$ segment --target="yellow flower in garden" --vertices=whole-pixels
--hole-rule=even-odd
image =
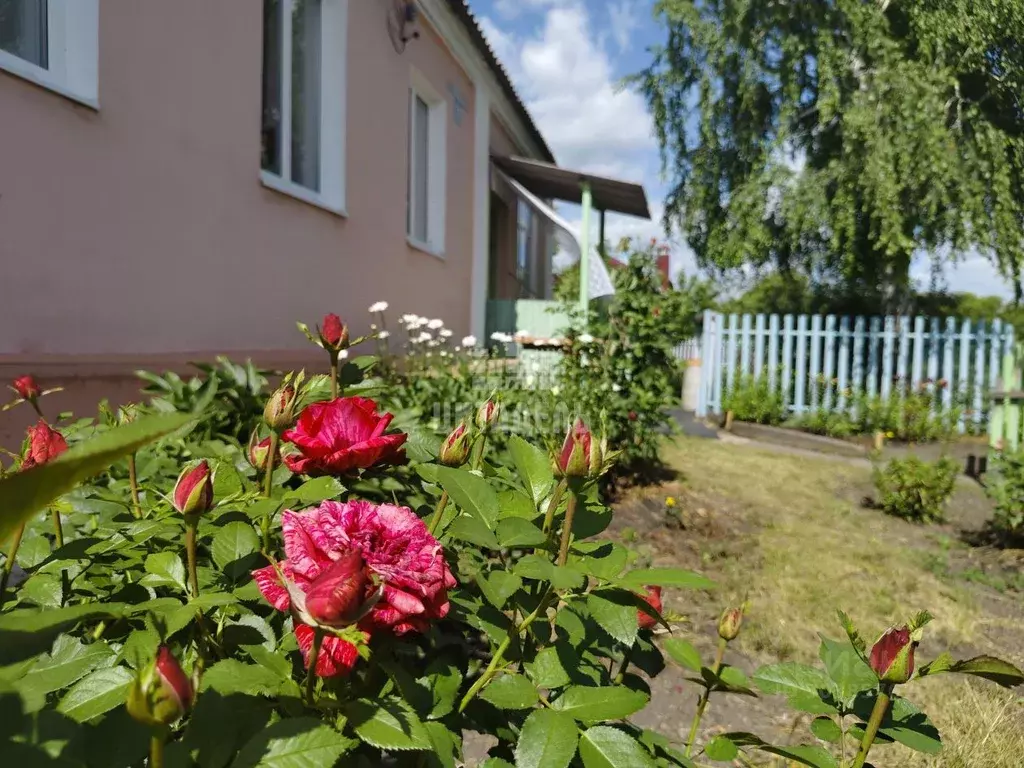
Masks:
[[[675,498],[670,496],[666,498],[665,502],[666,506],[671,508],[672,507],[676,506],[676,502],[677,503]]]
[[[894,436],[894,432],[890,431],[889,431],[885,433],[886,438],[889,439],[893,439],[895,435]]]

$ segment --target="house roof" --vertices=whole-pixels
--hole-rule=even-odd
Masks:
[[[651,219],[645,191],[642,185],[562,168],[552,164],[520,157],[493,157],[494,163],[506,173],[518,181],[533,194],[543,199],[553,199],[578,203],[582,201],[581,183],[588,183],[591,189],[593,207],[598,210],[621,213],[645,219]]]
[[[475,16],[470,9],[467,0],[447,0],[448,7],[465,27],[473,43],[494,74],[500,86],[521,118],[532,138],[540,148],[546,160],[551,163],[555,163],[555,159],[551,150],[534,122],[525,105],[512,84],[507,72],[489,45]]]

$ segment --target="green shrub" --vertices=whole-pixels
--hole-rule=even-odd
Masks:
[[[1024,537],[1024,449],[1010,452],[1003,452],[997,455],[987,476],[986,493],[995,503],[993,525],[999,531],[1011,537]]]
[[[877,503],[887,514],[922,523],[944,520],[944,508],[953,492],[959,471],[958,462],[946,456],[935,462],[926,462],[915,456],[893,459],[882,469],[876,468],[874,480],[878,494]]]
[[[758,376],[748,375],[738,375],[732,387],[727,388],[723,396],[723,411],[732,411],[735,419],[759,424],[776,425],[783,423],[786,416],[786,403],[782,393],[772,385],[767,372],[763,372]]]

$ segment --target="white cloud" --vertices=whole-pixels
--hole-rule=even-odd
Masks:
[[[620,52],[625,52],[630,48],[633,34],[639,27],[638,8],[636,3],[632,0],[621,0],[609,4],[608,9],[610,28]]]

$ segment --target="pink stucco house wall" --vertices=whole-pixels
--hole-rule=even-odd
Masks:
[[[294,321],[315,322],[329,310],[341,314],[358,334],[368,329],[370,303],[387,300],[393,315],[409,312],[444,318],[456,333],[483,333],[487,298],[515,298],[516,205],[491,172],[491,152],[552,160],[551,153],[487,47],[463,0],[415,0],[416,19],[403,33],[419,33],[402,48],[398,0],[249,0],[245,2],[102,0],[22,0],[21,17],[0,22],[0,382],[29,371],[91,404],[115,382],[134,388],[129,372],[137,368],[181,368],[186,361],[223,354],[272,366],[299,362],[309,353]],[[281,89],[286,80],[312,118],[274,121],[291,101]],[[319,176],[314,190],[282,178],[285,154],[294,173]],[[304,145],[296,154],[277,149],[286,123]],[[409,195],[420,196],[416,233],[411,232]],[[295,1],[289,36],[281,7]]]

